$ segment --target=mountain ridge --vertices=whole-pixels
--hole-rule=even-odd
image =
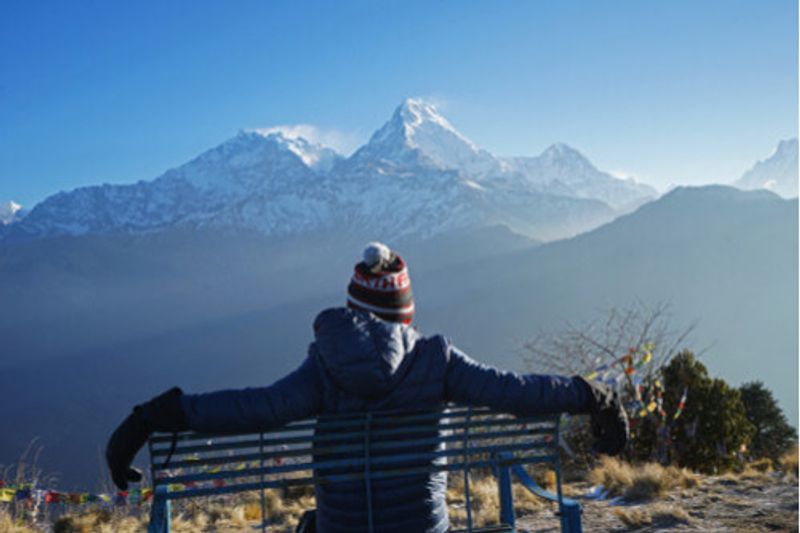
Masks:
[[[234,137],[152,180],[122,185],[96,185],[58,193],[39,203],[24,217],[0,228],[0,242],[11,242],[60,235],[156,231],[175,225],[251,228],[269,235],[283,236],[334,227],[344,229],[372,224],[377,232],[425,238],[457,229],[468,229],[502,224],[533,239],[552,240],[594,228],[656,195],[654,189],[600,172],[582,154],[564,145],[555,145],[536,158],[499,159],[462,136],[433,106],[417,99],[407,99],[396,108],[391,118],[348,158],[286,129],[242,130]]]

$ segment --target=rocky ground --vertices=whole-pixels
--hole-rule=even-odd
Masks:
[[[689,531],[726,532],[798,531],[798,484],[795,476],[786,476],[776,473],[748,476],[726,476],[702,477],[697,487],[667,494],[655,501],[647,502],[611,502],[607,500],[596,501],[582,498],[589,490],[588,484],[577,484],[567,487],[567,493],[581,503],[583,509],[582,522],[585,531]],[[518,518],[518,529],[522,531],[551,532],[560,531],[557,517],[551,511]]]

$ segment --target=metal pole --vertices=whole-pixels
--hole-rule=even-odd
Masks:
[[[371,422],[372,414],[367,412],[365,422],[365,475],[368,521],[368,529],[369,533],[373,533],[374,531],[373,517],[370,470],[370,440]]]
[[[467,411],[462,448],[465,463],[464,470],[465,501],[467,522],[467,532],[473,532],[472,525],[471,502],[469,484],[469,456],[468,452],[469,442],[469,431],[472,411],[472,407],[470,406]]]
[[[260,475],[260,503],[262,520],[260,526],[262,533],[266,533],[267,518],[266,514],[265,495],[265,489],[264,484],[265,480],[264,467],[264,435],[263,432],[259,434],[259,453]]]

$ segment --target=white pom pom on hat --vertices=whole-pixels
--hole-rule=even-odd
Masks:
[[[363,258],[364,262],[368,267],[372,267],[380,263],[388,264],[391,261],[392,253],[388,246],[380,242],[375,241],[368,243],[363,252]]]

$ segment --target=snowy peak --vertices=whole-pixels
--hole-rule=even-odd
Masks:
[[[222,197],[239,196],[275,186],[289,187],[308,180],[317,175],[325,174],[341,157],[331,149],[309,141],[298,134],[274,128],[262,130],[242,130],[234,137],[207,151],[188,163],[163,175],[160,180],[181,180],[209,194],[217,193]]]
[[[20,219],[24,216],[24,212],[22,206],[13,201],[9,201],[4,203],[0,203],[0,225],[7,225]]]
[[[798,139],[794,138],[794,139],[783,140],[779,141],[778,146],[772,156],[773,157],[796,157],[798,153]]]
[[[440,128],[445,131],[460,138],[466,143],[476,149],[476,147],[459,133],[455,129],[446,118],[442,116],[434,106],[426,103],[418,99],[409,98],[400,104],[396,109],[391,122],[400,124],[404,130],[407,137],[413,142],[414,137],[417,132],[423,129]]]
[[[556,143],[547,148],[538,156],[509,158],[504,160],[510,172],[540,191],[582,198],[598,199],[617,209],[628,211],[646,201],[657,197],[657,191],[653,188],[630,179],[620,179],[599,170],[579,151],[564,143]]]
[[[781,140],[774,152],[767,159],[759,161],[738,180],[733,185],[746,190],[764,188],[776,193],[786,198],[793,198],[798,196],[798,139]]]
[[[555,143],[546,149],[539,157],[542,165],[561,168],[567,173],[588,173],[598,172],[595,166],[582,153],[570,146],[564,143]]]
[[[576,149],[562,142],[558,142],[549,147],[539,156],[543,161],[558,162],[564,162],[577,163],[594,168],[594,167],[584,155]]]
[[[353,164],[361,166],[365,164],[372,166],[386,165],[403,168],[420,165],[448,170],[458,170],[473,177],[481,178],[499,171],[501,164],[492,155],[478,147],[457,131],[447,119],[439,113],[435,106],[420,99],[409,98],[403,101],[395,110],[390,120],[374,133],[367,144],[355,153],[351,159]]]
[[[306,166],[320,172],[326,172],[330,170],[335,162],[342,157],[333,149],[311,141],[302,136],[302,131],[309,126],[279,126],[266,129],[245,130],[244,134],[254,133],[299,157]]]

